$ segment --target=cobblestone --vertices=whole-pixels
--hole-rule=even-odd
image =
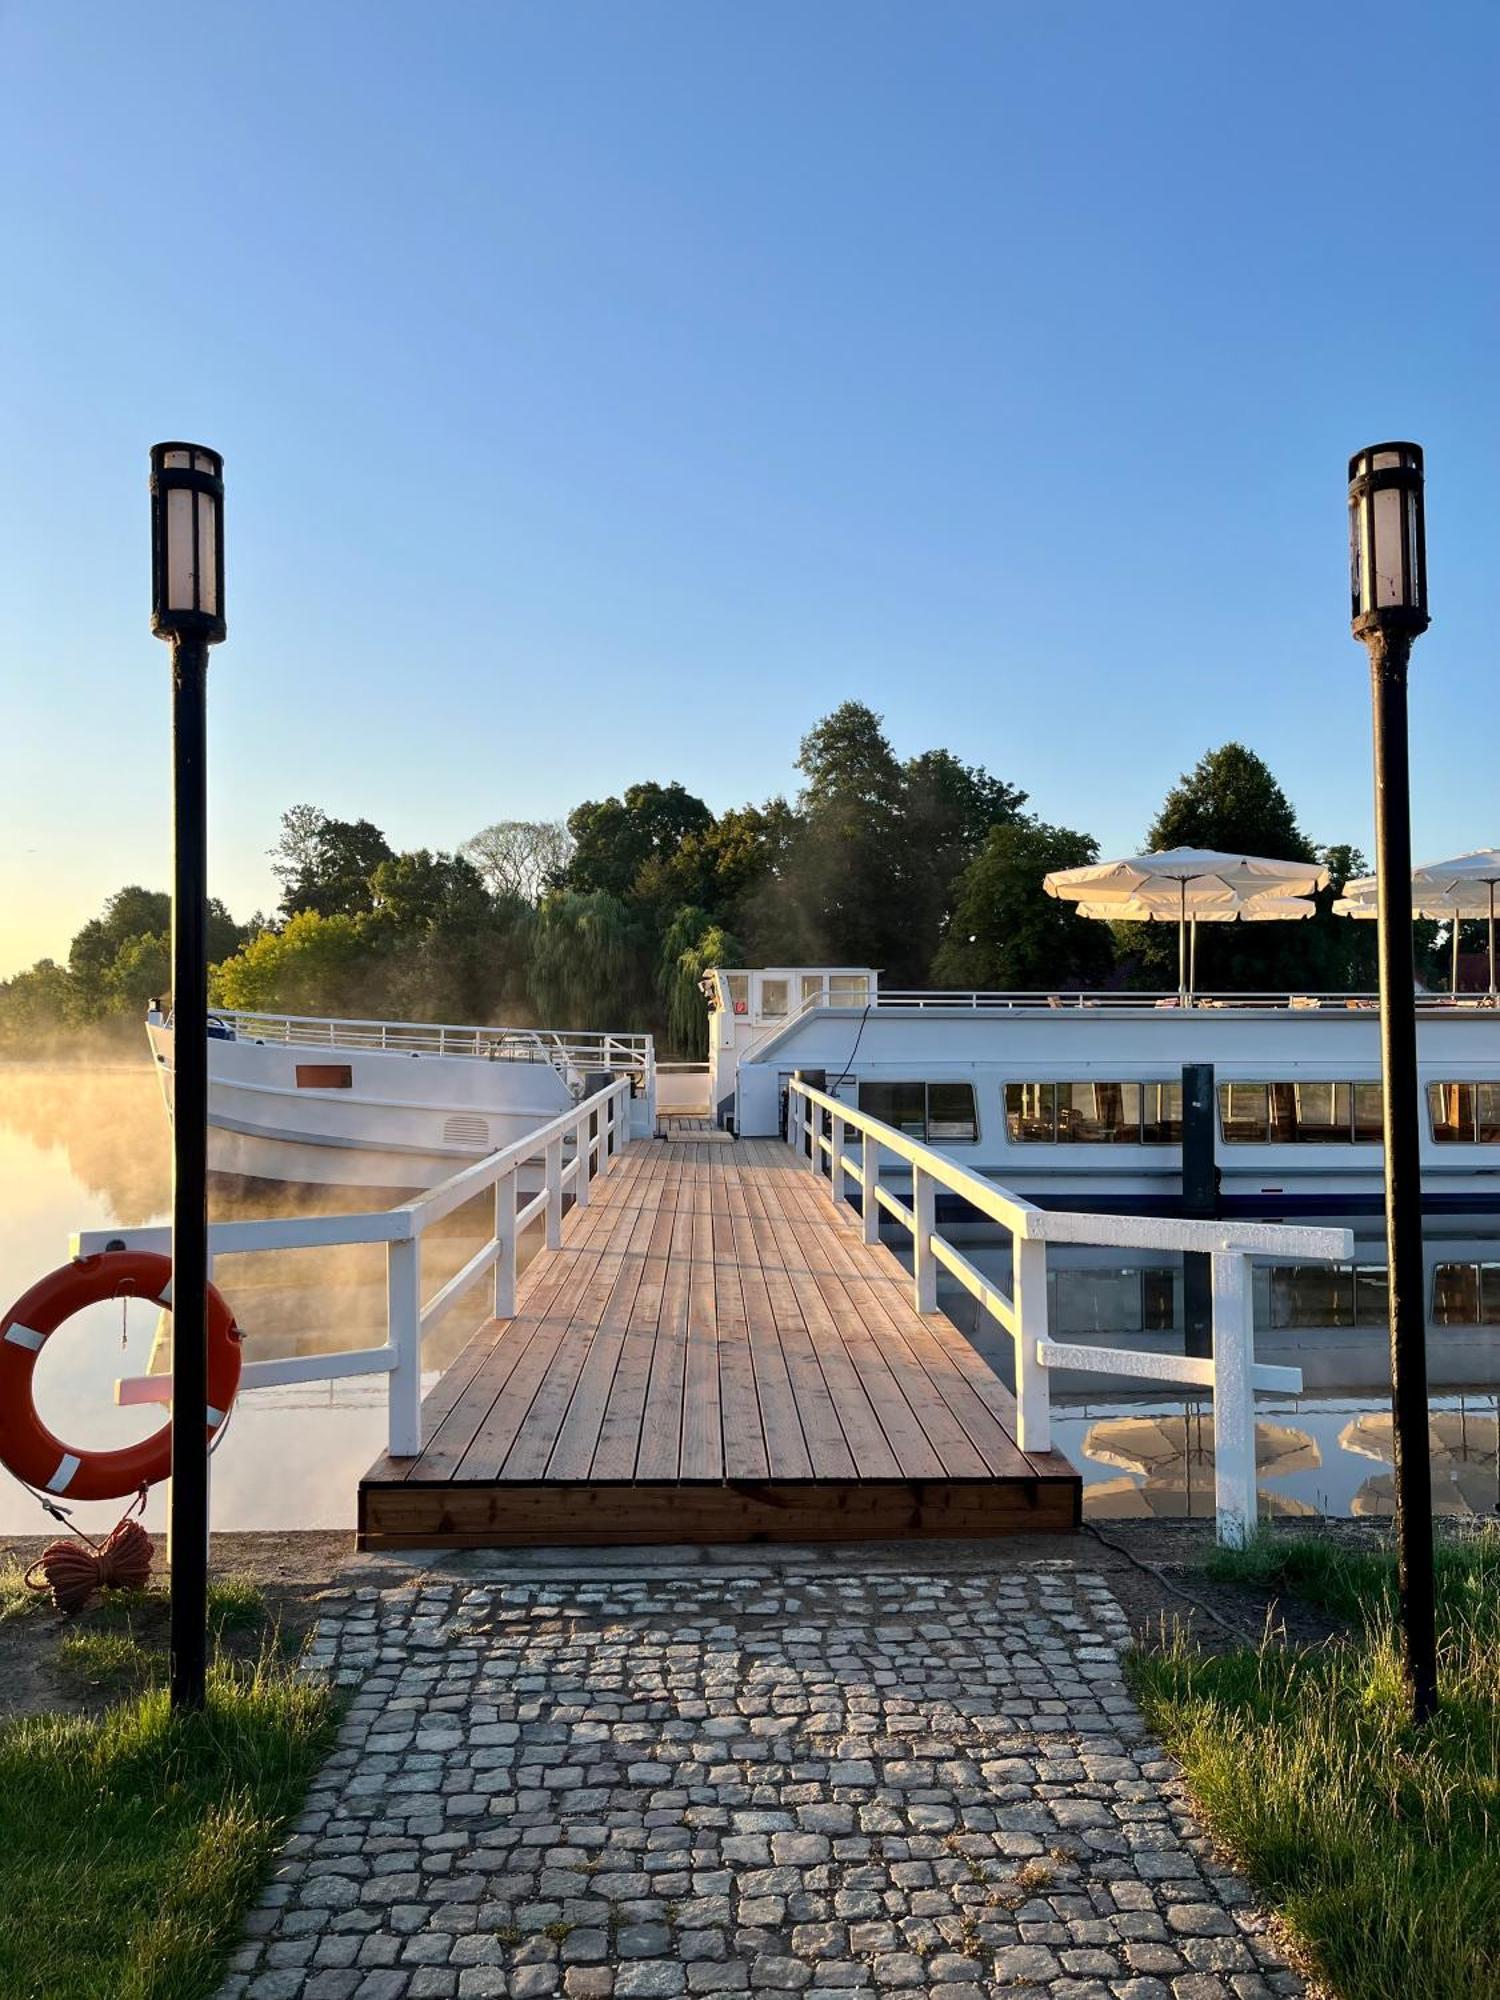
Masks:
[[[1102,1579],[1065,1562],[942,1573],[860,1571],[845,1555],[809,1571],[675,1574],[475,1581],[433,1574],[402,1590],[359,1589],[330,1601],[308,1661],[349,1691],[345,1725],[234,1953],[218,2000],[703,2000],[753,1993],[831,2000],[1256,2000],[1302,1994],[1245,1888],[1207,1847],[1174,1768],[1148,1737],[1118,1673],[1125,1621]]]

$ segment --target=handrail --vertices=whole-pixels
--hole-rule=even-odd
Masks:
[[[913,1298],[919,1313],[938,1312],[938,1270],[946,1270],[1011,1338],[1014,1350],[1018,1445],[1025,1454],[1051,1450],[1051,1371],[1063,1367],[1212,1389],[1215,1425],[1217,1530],[1220,1541],[1242,1546],[1257,1524],[1253,1400],[1256,1389],[1300,1392],[1301,1370],[1255,1362],[1250,1260],[1255,1255],[1339,1261],[1353,1257],[1352,1231],[1285,1224],[1092,1214],[1043,1210],[871,1115],[794,1077],[788,1083],[787,1141],[821,1178],[826,1164],[831,1199],[842,1206],[849,1181],[859,1186],[863,1240],[878,1243],[880,1213],[888,1213],[911,1234]],[[1207,1252],[1211,1260],[1214,1353],[1208,1358],[1056,1341],[1050,1336],[1047,1276],[1047,1245],[1065,1243]],[[961,1196],[974,1210],[1008,1230],[1012,1240],[1012,1290],[1008,1294],[936,1228],[935,1192],[939,1185]],[[909,1206],[880,1184],[881,1153],[890,1153],[911,1167],[912,1194]],[[858,1160],[844,1150],[850,1129],[862,1135]]]
[[[1186,1002],[1176,990],[1066,989],[880,989],[865,1001],[832,1001],[821,995],[811,997],[779,1021],[770,1024],[745,1053],[752,1057],[762,1044],[808,1014],[824,1009],[850,1014],[881,1012],[1044,1009],[1049,1011],[1082,1009],[1215,1011],[1239,1008],[1272,1012],[1372,1011],[1378,1008],[1378,995],[1366,992],[1299,990],[1267,991],[1200,991]],[[1444,1012],[1494,1009],[1487,994],[1416,994],[1416,1006],[1423,1011]]]
[[[382,1347],[245,1362],[241,1372],[242,1389],[382,1372],[388,1376],[388,1450],[392,1457],[412,1457],[421,1451],[421,1336],[479,1279],[494,1271],[494,1315],[500,1319],[515,1315],[519,1237],[529,1223],[545,1215],[547,1247],[560,1246],[564,1195],[570,1191],[576,1207],[587,1207],[592,1179],[611,1168],[628,1128],[631,1079],[623,1075],[514,1143],[455,1173],[437,1187],[393,1209],[340,1215],[287,1217],[211,1223],[207,1234],[211,1277],[215,1258],[226,1254],[380,1242],[387,1247],[387,1340]],[[492,1188],[495,1196],[493,1234],[425,1304],[421,1300],[421,1238],[428,1228]],[[170,1252],[171,1232],[166,1226],[80,1230],[70,1240],[74,1258],[122,1247]],[[122,1404],[170,1402],[172,1382],[170,1375],[127,1378],[116,1383],[116,1400]],[[518,1202],[519,1170],[541,1161],[543,1187],[523,1205]]]
[[[492,1060],[532,1061],[577,1069],[597,1068],[647,1073],[654,1067],[654,1037],[638,1031],[556,1029],[391,1021],[350,1017],[313,1017],[230,1008],[213,1010],[213,1018],[232,1027],[235,1038],[297,1046],[390,1050]]]

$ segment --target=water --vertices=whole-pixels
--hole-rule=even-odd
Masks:
[[[153,1073],[146,1067],[77,1070],[0,1065],[0,1309],[66,1257],[73,1230],[165,1221],[169,1187],[169,1136]],[[1385,1334],[1376,1324],[1283,1329],[1258,1336],[1260,1358],[1302,1366],[1307,1394],[1258,1400],[1261,1507],[1277,1517],[1323,1514],[1383,1517],[1391,1511],[1390,1429]],[[353,1528],[358,1480],[386,1443],[384,1377],[243,1392],[213,1464],[215,1523],[223,1528]],[[1213,1514],[1212,1412],[1202,1398],[1121,1393],[1103,1376],[1084,1379],[1054,1400],[1054,1438],[1085,1476],[1085,1512],[1102,1519]],[[382,1345],[385,1335],[384,1251],[377,1245],[223,1257],[217,1271],[245,1331],[247,1359]],[[35,1374],[39,1410],[51,1429],[73,1446],[112,1448],[146,1437],[163,1419],[159,1409],[114,1407],[115,1380],[161,1370],[167,1354],[159,1312],[137,1303],[81,1313],[44,1349]],[[1433,1503],[1440,1516],[1492,1515],[1500,1496],[1497,1438],[1500,1325],[1446,1325],[1431,1328]],[[423,1241],[424,1295],[428,1295],[489,1235],[486,1200]],[[1500,1221],[1445,1218],[1429,1237],[1429,1255],[1460,1257],[1482,1274],[1500,1258]],[[212,1200],[216,1217],[361,1208],[360,1195],[280,1190],[250,1201]],[[485,1314],[483,1282],[428,1336],[423,1366],[441,1370]],[[0,1472],[0,1533],[47,1532],[51,1525],[31,1494]],[[941,1302],[1009,1379],[1009,1342],[975,1321],[970,1296],[945,1282]],[[1101,1314],[1120,1312],[1120,1298],[1164,1296],[1103,1268],[1088,1282]],[[965,1242],[965,1252],[1002,1285],[1008,1282],[1009,1251],[998,1243]],[[119,1517],[121,1502],[76,1508],[78,1525],[99,1533]],[[1131,1328],[1128,1316],[1100,1338],[1180,1345],[1180,1336]],[[165,1504],[157,1488],[146,1519],[160,1526]],[[1365,1218],[1360,1256],[1377,1255]],[[1482,1275],[1471,1289],[1487,1299]]]
[[[170,1139],[155,1077],[148,1067],[51,1069],[0,1064],[0,1310],[69,1256],[69,1237],[77,1229],[164,1223],[169,1209]],[[368,1377],[242,1392],[212,1462],[215,1525],[232,1529],[353,1528],[358,1479],[386,1445],[385,1378]],[[246,1360],[382,1345],[386,1327],[383,1247],[375,1244],[222,1257],[216,1271],[245,1333]],[[54,1434],[76,1448],[118,1448],[150,1435],[165,1419],[160,1407],[115,1407],[115,1381],[162,1370],[169,1358],[169,1320],[152,1304],[97,1305],[69,1321],[41,1352],[34,1379],[39,1414]],[[423,1240],[424,1297],[488,1238],[488,1203],[476,1203]],[[359,1191],[277,1190],[253,1199],[210,1196],[214,1219],[360,1209]],[[440,1371],[485,1315],[486,1286],[481,1282],[436,1326],[424,1347],[424,1370]],[[32,1494],[0,1469],[0,1533],[44,1533],[53,1526]],[[123,1502],[76,1505],[73,1518],[91,1534],[113,1525]],[[147,1507],[148,1526],[165,1522],[164,1489],[156,1488]]]

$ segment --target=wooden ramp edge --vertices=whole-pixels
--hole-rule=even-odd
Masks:
[[[358,1537],[361,1548],[808,1542],[1074,1532],[1081,1521],[1081,1479],[1061,1453],[1023,1454],[1016,1442],[1013,1396],[949,1319],[916,1314],[906,1273],[886,1248],[864,1245],[858,1224],[779,1142],[670,1139],[633,1143],[567,1220],[561,1249],[539,1254],[523,1277],[514,1318],[483,1325],[423,1401],[423,1451],[412,1459],[380,1458],[359,1485]]]

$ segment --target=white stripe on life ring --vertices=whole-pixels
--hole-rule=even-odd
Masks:
[[[65,1453],[47,1485],[47,1490],[54,1493],[62,1493],[67,1490],[80,1467],[81,1461],[76,1455]]]
[[[33,1351],[40,1351],[47,1337],[44,1333],[15,1323],[5,1331],[5,1339],[9,1342]]]
[[[216,1429],[225,1422],[227,1413],[212,1406],[207,1406],[206,1412],[208,1425],[212,1429]]]
[[[157,1302],[164,1307],[170,1308],[172,1303],[173,1282],[169,1279],[157,1296]]]

